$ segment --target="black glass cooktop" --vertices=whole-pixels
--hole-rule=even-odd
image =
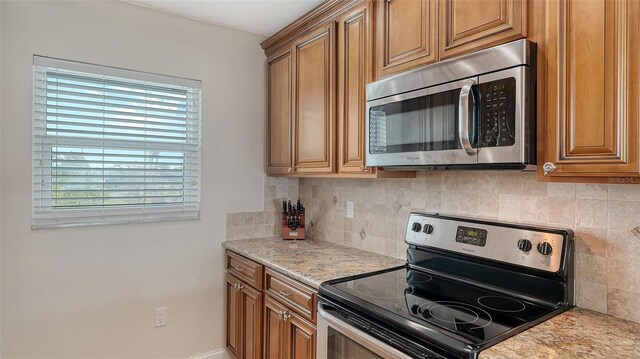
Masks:
[[[430,331],[449,336],[456,340],[475,346],[482,345],[514,328],[533,322],[558,308],[538,304],[487,290],[461,282],[405,268],[331,284],[336,294],[355,303],[359,303],[368,312],[383,314],[390,312],[408,321],[412,327],[422,329],[427,335]]]

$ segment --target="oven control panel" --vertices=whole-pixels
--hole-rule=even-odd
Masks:
[[[462,254],[531,268],[555,273],[562,269],[563,253],[568,246],[567,242],[571,232],[567,231],[564,235],[544,228],[533,229],[529,226],[524,226],[515,224],[499,223],[491,224],[487,222],[478,223],[472,220],[427,215],[419,213],[410,213],[405,238],[406,243],[424,247],[431,247],[456,252]]]

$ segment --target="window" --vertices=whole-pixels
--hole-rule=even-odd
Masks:
[[[200,201],[200,85],[199,81],[34,56],[33,93],[33,228],[78,225],[152,221],[167,219],[199,219]]]

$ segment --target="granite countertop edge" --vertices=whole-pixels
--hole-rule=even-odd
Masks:
[[[307,276],[286,268],[280,265],[278,265],[258,255],[256,255],[246,250],[242,250],[235,248],[231,245],[228,245],[228,240],[222,243],[224,248],[233,252],[239,254],[275,271],[288,276],[311,287],[315,289],[319,289],[321,283],[315,281]]]
[[[322,282],[328,280],[403,266],[405,261],[399,259],[326,241],[314,239],[309,239],[294,241],[287,241],[273,237],[264,237],[239,240],[223,241],[222,246],[226,249],[236,253],[263,265],[275,271],[290,277],[306,285],[318,290]],[[295,263],[288,263],[281,257],[290,254],[294,256],[300,254],[295,251],[308,251],[315,254],[326,250],[334,252],[339,251],[343,260],[347,258],[356,259],[361,255],[369,259],[374,258],[380,260],[381,264],[373,264],[363,267],[360,271],[353,268],[345,268],[343,274],[339,267],[343,262],[336,261],[335,256],[331,255],[314,257],[315,262],[319,264],[326,262],[335,266],[318,265],[314,273],[305,273],[305,270],[298,270]],[[267,244],[272,244],[280,247],[286,251],[290,245],[299,246],[291,253],[274,255],[270,253],[263,256],[260,250],[252,247],[244,248],[242,244],[257,243],[262,240]]]

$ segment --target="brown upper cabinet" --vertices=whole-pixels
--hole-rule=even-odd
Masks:
[[[546,127],[541,127],[544,132],[540,133],[538,145],[544,152],[543,159],[538,162],[541,168],[541,179],[566,181],[592,181],[616,183],[638,183],[639,168],[638,151],[639,49],[639,2],[635,0],[603,0],[577,1],[557,0],[547,2],[544,11],[548,20],[548,32],[545,45],[547,61],[546,94],[542,100],[546,102]]]
[[[263,43],[268,58],[269,86],[268,173],[278,175],[302,175],[350,177],[382,177],[390,172],[366,168],[366,84],[386,76],[437,61],[523,38],[537,43],[537,139],[539,180],[550,181],[640,183],[639,102],[639,0],[328,0]]]
[[[293,171],[300,174],[311,173],[334,173],[335,129],[335,29],[333,21],[296,40],[293,49],[294,66],[293,83],[294,119],[293,154],[294,162]]]
[[[287,46],[282,50],[270,56],[267,60],[268,92],[267,97],[268,108],[267,141],[267,173],[274,175],[290,173],[293,169],[292,150],[292,118],[291,114],[292,110],[292,54],[291,47]]]
[[[342,15],[338,20],[338,159],[339,173],[372,173],[372,169],[365,167],[365,150],[366,98],[365,89],[367,83],[373,80],[373,43],[371,3],[366,2]]]
[[[269,53],[267,60],[268,86],[267,173],[271,175],[280,175],[329,174],[335,172],[336,112],[335,26],[334,22],[329,22],[304,36],[297,38]]]
[[[437,0],[378,0],[377,5],[377,12],[376,16],[377,26],[377,56],[378,78],[383,77],[409,69],[436,61],[437,34]]]
[[[337,145],[338,163],[337,176],[348,177],[365,177],[369,178],[384,177],[415,177],[415,172],[387,172],[374,168],[370,168],[365,165],[366,150],[366,84],[374,80],[374,25],[373,21],[374,1],[365,1],[341,14],[337,19],[337,54],[338,58],[337,69],[338,78],[337,83],[337,120],[338,124],[337,133],[338,140]]]
[[[379,171],[365,167],[366,84],[374,80],[374,46],[373,1],[365,1],[349,7],[333,20],[314,27],[275,50],[268,50],[268,150],[267,173],[273,175],[367,177],[413,177],[416,173]]]
[[[439,37],[439,58],[443,59],[478,50],[526,37],[527,33],[527,0],[440,0],[439,11],[440,32]]]

